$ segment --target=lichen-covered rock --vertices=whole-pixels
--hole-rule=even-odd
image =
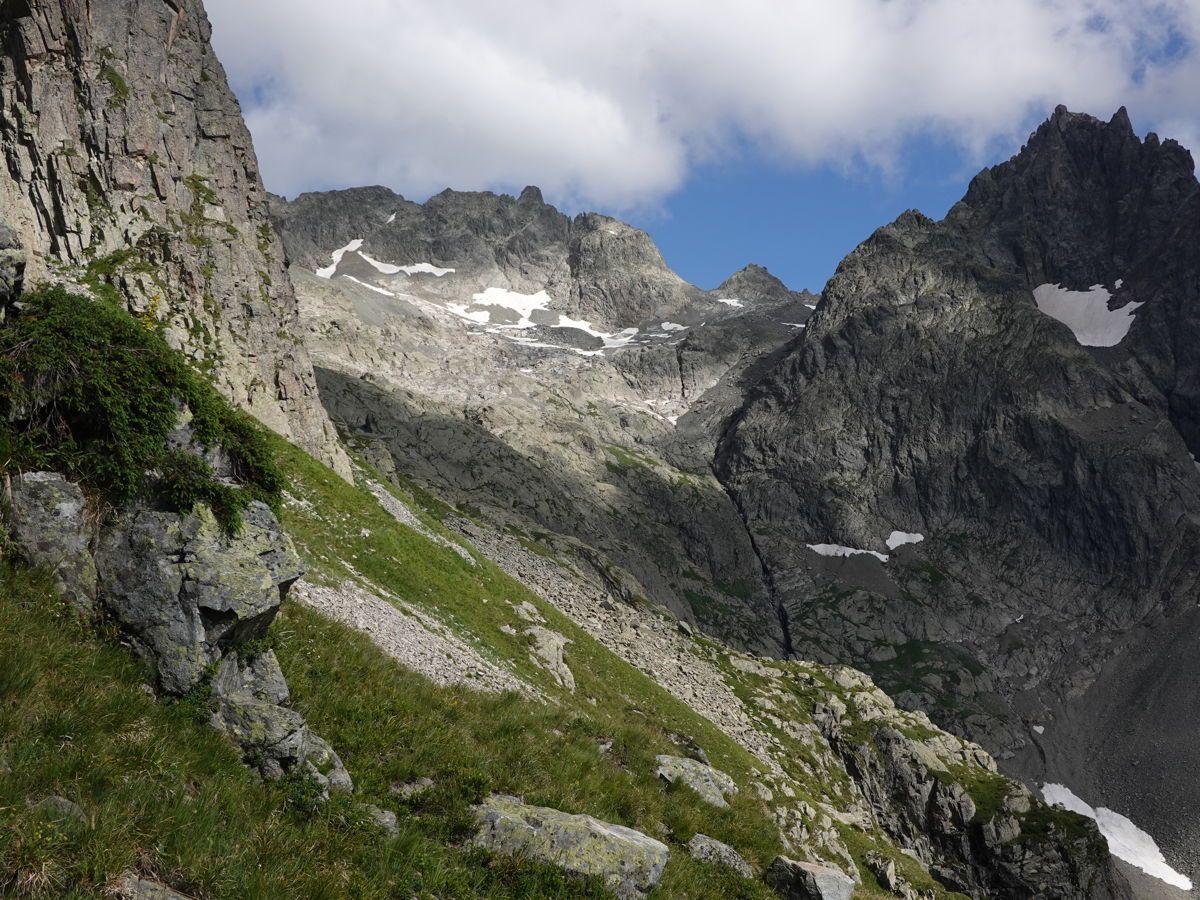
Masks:
[[[55,472],[36,472],[17,475],[12,479],[6,524],[11,538],[18,551],[29,564],[45,567],[51,571],[62,596],[82,611],[91,609],[97,594],[97,571],[91,554],[89,530],[85,520],[86,502],[81,488]]]
[[[155,667],[161,687],[169,693],[184,693],[199,681],[206,667],[220,660],[224,649],[264,635],[287,589],[303,572],[302,563],[269,507],[256,502],[245,512],[243,530],[234,538],[227,537],[210,512],[201,506],[187,516],[144,508],[129,510],[101,537],[96,555],[100,598],[129,637],[135,648]]]
[[[479,829],[474,839],[475,844],[498,853],[528,857],[556,865],[574,875],[599,877],[621,900],[637,900],[650,891],[660,880],[671,853],[665,844],[632,829],[603,822],[590,816],[568,814],[554,809],[524,805],[518,798],[494,794],[475,809]]]
[[[738,794],[737,784],[729,775],[697,760],[660,754],[656,759],[658,777],[669,783],[681,782],[695,791],[702,800],[718,807],[727,807],[726,795]]]
[[[772,862],[764,876],[765,881],[785,900],[851,900],[854,889],[854,881],[839,870],[830,867],[808,862],[798,862],[780,855]]]
[[[707,863],[721,865],[729,868],[746,878],[753,877],[753,871],[750,866],[740,854],[730,846],[713,838],[700,834],[695,834],[687,845],[690,855],[696,860]]]
[[[284,252],[267,219],[267,200],[251,140],[223,69],[210,47],[210,26],[201,0],[111,0],[93,5],[68,0],[23,0],[0,8],[0,209],[26,246],[30,278],[64,277],[78,281],[89,267],[106,278],[135,311],[162,321],[168,340],[196,360],[210,364],[218,387],[234,402],[348,476],[350,465],[319,402],[308,352],[296,342],[296,300],[284,267]]]
[[[325,741],[312,733],[302,715],[286,705],[290,700],[286,682],[273,652],[267,651],[244,661],[235,653],[229,653],[221,660],[212,682],[213,726],[229,735],[241,748],[246,759],[265,779],[276,779],[295,771],[310,776],[324,791],[350,792],[354,786],[340,758]]]

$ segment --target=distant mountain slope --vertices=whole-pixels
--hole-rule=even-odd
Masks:
[[[763,269],[751,266],[711,293],[687,285],[666,267],[647,234],[596,214],[570,219],[544,203],[533,187],[516,197],[445,192],[418,207],[378,187],[274,201],[272,214],[293,259],[290,271],[301,300],[306,344],[317,359],[323,399],[333,415],[351,429],[381,438],[401,469],[469,505],[483,507],[517,527],[555,533],[624,593],[654,600],[748,646],[780,652],[779,620],[763,586],[761,567],[733,505],[709,472],[711,437],[679,441],[684,431],[705,434],[735,405],[741,389],[713,390],[739,381],[747,368],[797,335],[815,304],[815,296],[790,291]],[[690,421],[689,411],[712,392],[726,397]]]

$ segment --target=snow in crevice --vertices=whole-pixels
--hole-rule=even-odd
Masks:
[[[457,270],[450,268],[441,268],[425,262],[407,265],[397,265],[379,261],[358,249],[358,256],[384,275],[391,275],[404,274],[410,276],[421,274],[427,274],[440,278]]]
[[[893,530],[885,542],[889,550],[894,550],[903,545],[920,543],[925,539],[924,535],[919,533],[910,533]]]
[[[1124,816],[1104,807],[1093,808],[1062,784],[1043,784],[1042,795],[1046,802],[1093,819],[1108,843],[1111,854],[1153,877],[1186,891],[1190,891],[1193,887],[1191,880],[1169,866],[1153,838]]]
[[[1039,735],[1043,735],[1045,731],[1045,727],[1040,725],[1033,725],[1032,730]]]
[[[890,559],[888,555],[874,551],[848,547],[835,544],[807,544],[806,546],[821,556],[832,557],[849,557],[857,555],[870,555],[885,563]]]
[[[734,298],[718,298],[716,302],[736,308],[742,308],[744,305],[740,299]]]
[[[397,217],[397,213],[392,213],[387,220],[385,224],[391,224],[395,222]]]
[[[781,322],[782,325],[794,328],[805,328],[807,323],[795,323]]]
[[[1086,291],[1074,291],[1052,284],[1045,284],[1034,289],[1033,294],[1039,310],[1065,324],[1070,328],[1081,345],[1105,347],[1118,345],[1127,334],[1134,321],[1134,314],[1144,304],[1131,302],[1116,310],[1109,309],[1108,304],[1112,294],[1102,285],[1094,285]]]
[[[688,326],[667,321],[660,324],[661,329],[665,332],[673,332],[687,330]]]
[[[315,272],[319,277],[326,279],[332,278],[346,253],[351,252],[357,252],[362,246],[365,240],[361,239],[357,239],[352,241],[344,247],[334,251],[331,255],[332,263],[330,266],[316,269]]]

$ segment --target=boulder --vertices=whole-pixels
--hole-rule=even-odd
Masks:
[[[127,874],[113,888],[114,893],[125,900],[190,900],[187,896],[172,889],[158,881],[141,877],[134,874]]]
[[[732,778],[725,773],[697,760],[660,754],[656,759],[657,766],[656,773],[660,778],[669,783],[681,782],[691,788],[706,802],[718,807],[728,807],[725,795],[738,794],[738,787]]]
[[[743,857],[727,844],[702,834],[695,834],[687,846],[690,854],[694,859],[702,862],[726,866],[744,877],[749,878],[753,877],[753,870]]]
[[[353,789],[352,781],[340,758],[325,741],[311,731],[302,715],[286,705],[290,700],[287,686],[273,651],[268,651],[245,661],[236,654],[228,654],[219,664],[212,682],[212,699],[214,706],[211,724],[228,735],[240,746],[248,763],[266,779],[277,779],[295,770],[313,779],[327,796],[330,791],[348,793]]]
[[[764,876],[765,881],[785,900],[852,900],[854,889],[854,881],[837,869],[809,862],[798,862],[779,855],[772,863]]]
[[[528,628],[525,633],[532,641],[530,657],[534,664],[548,671],[560,685],[570,691],[575,691],[575,682],[572,672],[565,662],[564,649],[568,641],[563,635],[541,626],[535,625]]]
[[[365,804],[360,808],[368,821],[388,837],[397,837],[399,833],[398,819],[395,813],[370,804]]]
[[[475,845],[503,854],[527,857],[557,865],[570,874],[599,877],[619,899],[634,900],[647,894],[660,880],[670,855],[666,845],[635,830],[601,821],[586,815],[572,815],[554,809],[524,805],[518,798],[494,794],[474,809],[479,828],[474,840]]]
[[[29,564],[50,569],[62,596],[83,612],[94,606],[97,590],[97,571],[90,551],[88,529],[85,522],[86,500],[80,487],[54,472],[34,472],[15,476],[12,480],[7,519],[9,534],[19,553]]]
[[[141,655],[155,667],[161,687],[169,693],[182,694],[199,682],[207,667],[219,661],[224,649],[264,635],[288,587],[303,574],[303,567],[291,543],[268,506],[255,502],[245,511],[242,531],[234,538],[226,536],[210,512],[202,506],[185,515],[138,507],[128,512],[101,537],[96,555],[100,597]]]

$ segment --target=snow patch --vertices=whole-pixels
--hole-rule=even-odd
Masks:
[[[1033,725],[1032,730],[1039,735],[1043,735],[1045,731],[1045,727],[1040,725]]]
[[[807,547],[822,556],[831,557],[849,557],[857,555],[871,555],[885,563],[889,560],[889,556],[875,551],[847,547],[842,545],[830,544],[807,544]]]
[[[664,332],[671,332],[687,330],[688,326],[671,322],[662,322],[660,326]]]
[[[339,276],[345,278],[367,289],[382,295],[390,297],[396,297],[394,293],[382,288],[369,284],[349,275]]]
[[[1111,310],[1107,307],[1112,294],[1102,285],[1094,285],[1086,291],[1074,291],[1052,284],[1045,284],[1034,289],[1033,294],[1039,310],[1070,327],[1079,343],[1085,346],[1116,346],[1126,336],[1134,320],[1134,314],[1143,303],[1129,303],[1119,309]]]
[[[718,298],[716,302],[738,308],[742,308],[744,305],[740,299],[734,298]]]
[[[794,328],[805,328],[807,323],[792,323],[782,322],[783,325]]]
[[[470,311],[467,305],[463,304],[448,303],[446,307],[449,311],[463,319],[479,324],[490,324],[490,312],[486,310]]]
[[[1108,843],[1111,853],[1153,877],[1186,891],[1192,890],[1193,885],[1190,879],[1170,867],[1153,838],[1124,816],[1104,807],[1094,809],[1063,785],[1050,783],[1042,785],[1042,795],[1047,803],[1061,807],[1094,820]]]
[[[357,239],[352,241],[344,247],[334,251],[331,255],[332,265],[322,268],[315,269],[315,274],[320,277],[326,279],[331,279],[335,273],[345,254],[349,252],[357,252],[364,243],[364,239]]]
[[[811,310],[815,310],[817,305],[809,303],[805,303],[804,306],[805,306]]]
[[[920,543],[925,539],[923,534],[917,533],[909,533],[898,531],[893,531],[887,539],[885,543],[889,550],[894,550],[903,545]]]
[[[452,268],[441,268],[428,263],[420,263],[408,265],[397,265],[379,261],[360,250],[356,250],[359,256],[383,275],[391,275],[404,274],[410,276],[418,274],[429,274],[439,278],[456,271]]]
[[[394,223],[397,217],[396,212],[390,215],[385,224],[390,224]]]
[[[473,303],[481,305],[502,307],[515,312],[520,318],[517,328],[531,328],[536,326],[530,317],[535,310],[547,310],[552,299],[544,290],[531,295],[516,292],[501,288],[492,287],[473,295]]]

